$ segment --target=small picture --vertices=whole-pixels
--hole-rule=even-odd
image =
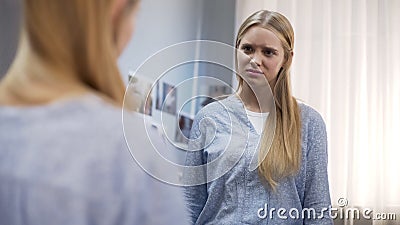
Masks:
[[[182,143],[187,144],[188,142],[189,137],[191,128],[193,123],[193,119],[186,115],[180,114],[179,116],[178,125],[176,129],[175,137],[175,141],[179,143]]]
[[[209,93],[208,93],[210,97],[215,98],[219,98],[225,95],[227,95],[231,93],[232,89],[230,86],[226,85],[213,85],[209,87]]]
[[[131,101],[132,101],[133,106],[137,112],[141,113],[152,116],[152,95],[151,91],[152,83],[151,81],[143,77],[136,75],[135,76],[129,75],[129,82],[128,93],[126,94],[129,94],[133,97]]]
[[[163,82],[161,86],[159,81],[156,86],[157,91],[156,102],[156,109],[166,112],[170,114],[175,115],[176,114],[177,100],[177,93],[176,88],[172,85]]]
[[[208,91],[207,96],[202,96],[196,99],[199,101],[199,105],[197,105],[197,112],[202,108],[207,105],[215,101],[220,100],[226,97],[230,94],[232,93],[232,87],[231,87],[227,85],[212,85],[208,87]]]

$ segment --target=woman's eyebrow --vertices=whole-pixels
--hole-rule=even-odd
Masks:
[[[248,46],[255,47],[255,48],[259,47],[264,50],[271,51],[275,53],[279,52],[277,51],[279,50],[271,46],[260,45],[260,46],[250,43],[246,42],[244,42],[239,45],[241,46]]]
[[[245,45],[252,46],[252,44],[244,42],[245,43],[241,43],[241,45]]]
[[[262,49],[274,52],[278,52],[278,50],[272,47],[267,47],[269,46],[265,47]]]

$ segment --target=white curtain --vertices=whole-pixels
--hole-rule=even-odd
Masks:
[[[295,48],[292,72],[292,84],[295,96],[303,100],[318,110],[324,118],[327,126],[329,145],[329,171],[332,203],[336,206],[338,198],[347,198],[349,206],[369,207],[376,212],[399,211],[400,205],[400,39],[400,0],[253,0],[249,1],[237,0],[237,15],[236,28],[250,14],[260,9],[267,9],[280,12],[290,20],[295,30]],[[399,213],[395,224],[400,224]],[[382,221],[374,221],[374,224],[386,223]]]

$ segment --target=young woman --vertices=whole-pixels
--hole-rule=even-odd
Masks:
[[[236,63],[239,83],[238,92],[225,99],[212,103],[203,108],[196,116],[191,133],[191,139],[189,147],[192,151],[187,154],[186,165],[199,168],[203,165],[201,170],[187,170],[183,176],[187,183],[196,184],[185,188],[185,195],[193,224],[320,224],[334,224],[329,216],[330,200],[327,170],[327,141],[325,125],[320,115],[310,107],[297,101],[291,94],[290,77],[290,68],[293,56],[294,34],[291,24],[284,16],[276,12],[264,10],[255,13],[245,20],[239,29],[236,41]]]
[[[186,224],[184,205],[179,190],[163,184],[147,175],[132,159],[124,139],[121,116],[125,87],[117,67],[117,58],[131,37],[139,0],[73,0],[69,1],[53,0],[24,0],[24,21],[19,49],[15,61],[0,85],[0,217],[1,224],[111,224]],[[144,122],[139,115],[132,112],[133,119],[138,121],[138,126]],[[131,137],[139,142],[147,136]],[[149,135],[158,135],[157,131],[148,130]],[[154,143],[161,147],[161,143]]]

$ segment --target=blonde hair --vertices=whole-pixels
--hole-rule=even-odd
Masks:
[[[238,48],[243,37],[250,27],[257,26],[270,30],[280,39],[284,52],[285,61],[281,69],[278,74],[276,84],[272,87],[274,96],[275,112],[270,113],[270,119],[267,120],[261,142],[259,154],[259,160],[260,164],[258,168],[260,178],[268,183],[274,191],[280,179],[293,175],[299,170],[301,161],[301,125],[299,109],[296,100],[292,95],[290,81],[290,69],[292,58],[292,53],[294,46],[294,31],[288,19],[279,13],[265,10],[261,10],[248,17],[242,24],[238,32],[236,42],[236,48]],[[243,86],[243,79],[238,75],[239,85],[238,90]],[[274,133],[269,131],[275,128]]]
[[[56,0],[24,0],[24,26],[30,45],[33,50],[39,57],[50,65],[73,74],[85,85],[109,98],[114,104],[122,106],[125,90],[125,86],[118,69],[117,64],[117,57],[115,37],[117,31],[113,28],[111,19],[111,10],[112,0],[70,0],[66,1]],[[132,6],[138,0],[127,0]]]

